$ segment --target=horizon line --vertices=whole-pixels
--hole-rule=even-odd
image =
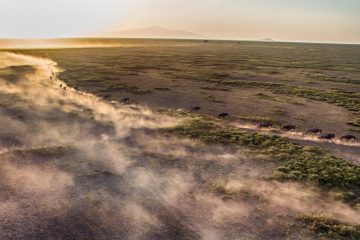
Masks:
[[[19,38],[3,37],[5,38],[0,37],[0,42],[1,40],[16,41],[36,41],[67,40],[71,40],[90,39],[94,40],[99,39],[105,39],[112,40],[119,39],[127,40],[125,39],[132,40],[170,40],[187,41],[185,40],[202,41],[206,40],[211,41],[225,41],[234,42],[238,41],[243,42],[254,42],[275,43],[292,43],[315,44],[322,44],[345,45],[360,45],[360,42],[357,43],[353,42],[332,42],[310,41],[284,40],[276,40],[269,38],[272,40],[266,40],[266,38],[262,39],[247,39],[225,38],[213,38],[204,36],[203,38],[199,37],[200,38],[191,38],[183,37],[185,38],[159,37],[120,37],[98,36],[86,36],[82,37],[78,36],[79,37],[61,37],[39,38]]]

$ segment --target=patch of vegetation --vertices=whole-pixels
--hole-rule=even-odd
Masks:
[[[354,194],[353,192],[345,191],[340,191],[335,189],[328,192],[328,196],[332,199],[339,201],[350,201],[355,198]]]
[[[4,68],[0,68],[0,75],[8,75],[25,74],[35,72],[36,70],[33,66],[29,65],[19,65],[17,66],[12,66]]]
[[[321,214],[314,214],[310,215],[303,215],[298,217],[298,220],[302,223],[308,228],[314,231],[320,236],[325,236],[334,239],[353,240],[360,239],[360,225],[352,225],[344,223],[334,219],[330,219]]]
[[[211,188],[215,191],[217,195],[219,195],[224,198],[227,199],[234,199],[239,197],[239,195],[237,191],[235,190],[226,188],[226,186],[224,186],[224,184],[217,182],[212,182],[210,185]]]
[[[255,96],[256,98],[264,100],[269,100],[277,102],[284,103],[299,104],[299,103],[291,99],[281,97],[277,96],[274,96],[263,93],[257,93]]]
[[[332,82],[344,83],[351,84],[360,84],[360,80],[353,80],[345,77],[331,76],[318,76],[315,78],[317,78],[323,81]]]
[[[352,94],[344,93],[340,91],[332,90],[327,90],[312,88],[296,86],[292,86],[284,84],[276,83],[265,82],[245,81],[240,81],[228,80],[226,81],[218,81],[217,83],[239,87],[246,87],[244,88],[256,87],[263,88],[271,90],[274,94],[282,94],[293,95],[309,99],[314,100],[322,101],[340,106],[345,108],[353,112],[360,114],[360,93]]]
[[[272,96],[268,95],[264,93],[258,93],[254,96],[256,96],[256,98],[264,100],[271,100],[277,102],[288,102],[287,99],[281,98],[282,97]]]
[[[134,94],[146,94],[151,93],[151,91],[146,89],[141,89],[137,87],[133,86],[132,87],[128,87],[128,90],[127,88],[126,92]]]
[[[211,74],[211,76],[217,79],[222,79],[231,77],[230,76],[230,74],[225,72],[215,72]]]
[[[330,90],[325,91],[321,89],[308,88],[298,87],[287,86],[283,86],[278,89],[275,89],[274,92],[278,94],[288,94],[306,98],[308,99],[321,101],[337,105],[345,108],[360,115],[360,94],[351,94],[343,93],[338,91]]]
[[[152,91],[145,89],[141,89],[138,87],[134,86],[130,86],[125,83],[121,82],[106,80],[100,85],[102,86],[101,90],[102,92],[113,91],[125,91],[129,93],[136,94],[144,94],[149,93]]]
[[[22,143],[20,139],[12,134],[8,133],[1,133],[0,136],[0,146],[6,147],[17,146],[21,146]]]
[[[21,76],[28,74],[34,73],[36,70],[33,66],[25,65],[20,65],[18,66],[12,66],[4,68],[0,68],[0,77],[7,82],[13,84],[22,79],[23,79]]]
[[[254,194],[251,190],[246,188],[242,189],[231,188],[226,186],[224,182],[220,181],[212,181],[210,184],[210,188],[218,195],[224,199],[238,199],[245,200],[256,199],[260,201],[261,197]]]
[[[94,172],[87,175],[85,175],[82,177],[91,178],[107,177],[112,177],[116,176],[115,174],[111,172],[106,170],[102,171],[98,170],[95,170]]]
[[[35,148],[23,149],[15,150],[14,153],[17,154],[21,155],[25,155],[29,154],[41,157],[53,157],[62,156],[74,151],[74,150],[72,147],[68,146],[52,146],[50,147],[45,147]]]
[[[349,131],[356,133],[360,133],[360,128],[358,129],[349,129]]]
[[[102,83],[102,90],[105,91],[115,91],[124,90],[128,89],[128,87],[126,83],[119,82],[107,80]]]
[[[155,88],[153,89],[155,90],[164,91],[168,91],[171,89],[167,87],[157,87]]]
[[[360,93],[355,93],[351,94],[347,93],[337,90],[327,90],[312,88],[296,86],[292,86],[284,84],[264,82],[246,81],[223,80],[221,81],[215,81],[222,84],[234,86],[238,87],[247,88],[257,87],[267,89],[271,91],[275,94],[279,94],[292,95],[312,100],[322,101],[342,107],[354,113],[359,117],[350,125],[360,128]],[[281,101],[280,98],[276,97],[269,96],[264,94],[261,94],[256,96],[264,99],[268,99],[276,101]]]
[[[217,99],[213,96],[208,96],[207,98],[210,102],[217,103],[225,103],[222,101]]]
[[[360,128],[360,121],[358,122],[348,122],[347,124],[351,126]]]
[[[270,156],[273,160],[278,162],[280,166],[274,172],[272,178],[279,180],[289,180],[315,183],[324,188],[331,189],[335,188],[352,191],[358,197],[360,190],[360,167],[349,163],[343,159],[329,155],[325,150],[315,147],[301,146],[290,142],[286,139],[277,136],[265,135],[252,132],[248,132],[224,125],[218,120],[207,117],[198,116],[189,119],[180,125],[166,130],[167,132],[213,144],[236,144],[250,148],[256,153],[262,154]]]
[[[284,160],[283,166],[278,168],[273,175],[276,179],[304,181],[310,181],[315,182],[322,186],[330,188],[339,187],[345,189],[351,189],[358,188],[360,181],[360,167],[351,165],[341,158],[334,157],[324,153],[321,149],[312,149],[308,147],[302,147],[298,150],[298,154],[293,155],[286,153],[281,156],[282,160]]]
[[[279,116],[287,116],[288,114],[289,113],[285,110],[280,108],[275,108],[277,109],[272,110],[273,113]]]
[[[231,89],[217,86],[210,86],[206,87],[201,87],[200,89],[206,90],[219,91],[227,91],[225,92],[231,91]]]
[[[276,122],[272,119],[268,117],[260,117],[254,116],[250,116],[248,117],[240,117],[239,119],[246,121],[258,123],[265,122],[269,122],[274,123]]]

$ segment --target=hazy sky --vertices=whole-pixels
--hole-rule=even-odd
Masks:
[[[161,26],[169,28],[187,30],[211,37],[218,38],[254,39],[271,38],[278,40],[297,41],[340,42],[360,43],[360,0],[0,0],[0,37],[69,37],[102,32],[151,26]]]

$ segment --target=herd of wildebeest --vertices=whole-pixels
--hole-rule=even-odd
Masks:
[[[318,128],[313,128],[308,130],[304,133],[307,135],[311,135],[318,136],[318,139],[321,140],[328,141],[332,141],[336,138],[336,134],[330,133],[323,133],[322,129]],[[263,122],[256,126],[260,129],[270,129],[274,127],[274,124],[271,122]],[[296,130],[296,126],[292,124],[288,124],[281,126],[281,130],[287,132],[295,131]],[[356,136],[349,134],[340,137],[341,142],[342,141],[346,141],[350,142],[356,140]],[[230,116],[230,114],[226,112],[223,112],[218,114],[218,118],[225,118]],[[190,108],[191,111],[197,111],[201,110],[201,107],[197,106]]]
[[[318,136],[319,141],[320,140],[327,141],[331,141],[333,142],[336,137],[336,134],[332,133],[323,133],[322,129],[318,128],[313,128],[306,131],[305,134],[308,135]],[[274,124],[271,122],[262,122],[256,127],[259,129],[269,129],[274,128]],[[292,124],[287,124],[282,126],[281,125],[281,130],[285,132],[289,132],[294,131],[296,130],[296,126]],[[349,134],[340,137],[341,142],[342,141],[351,142],[356,140],[356,136]],[[226,118],[230,116],[230,114],[226,112],[223,112],[218,114],[217,118]],[[200,106],[195,106],[190,108],[190,111],[194,112],[202,110]],[[130,102],[130,98],[126,97],[127,98],[123,98],[120,102],[123,104],[129,104]],[[60,83],[59,88],[66,92],[67,88],[67,87]],[[106,95],[101,98],[106,99],[110,98],[110,95]],[[78,90],[77,86],[73,89]]]

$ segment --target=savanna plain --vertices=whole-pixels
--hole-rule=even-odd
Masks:
[[[360,239],[360,45],[194,40],[88,39],[63,40],[65,47],[53,49],[0,49],[0,239],[266,239]]]

